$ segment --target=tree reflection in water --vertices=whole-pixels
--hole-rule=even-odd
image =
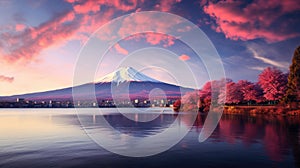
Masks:
[[[240,141],[246,146],[250,146],[254,144],[259,143],[263,144],[266,152],[270,159],[274,161],[280,161],[284,160],[284,156],[291,152],[293,153],[294,158],[296,167],[300,167],[300,138],[299,138],[300,117],[290,116],[282,116],[278,115],[274,116],[270,115],[259,115],[255,116],[243,115],[223,115],[216,129],[210,138],[217,142],[225,142],[234,144]],[[206,117],[207,116],[199,114],[195,122],[193,129],[198,132],[200,132]],[[184,118],[187,120],[189,118]]]

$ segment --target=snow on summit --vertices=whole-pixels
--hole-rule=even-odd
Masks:
[[[138,72],[138,71],[131,67],[122,67],[117,70],[113,72],[108,74],[96,81],[96,83],[113,82],[118,83],[134,81],[152,82],[161,82],[157,80],[147,76],[142,73]]]

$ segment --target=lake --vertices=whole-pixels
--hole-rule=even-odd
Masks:
[[[147,138],[164,132],[164,130],[174,128],[176,134],[175,127],[180,133],[188,127],[193,115],[188,113],[180,117],[168,109],[163,110],[155,108],[142,112],[130,113],[131,109],[126,109],[124,114],[118,113],[116,109],[102,109],[100,114],[86,108],[86,113],[77,115],[75,109],[0,109],[0,168],[29,167],[33,168],[48,167],[108,167],[141,167],[145,168],[160,167],[169,168],[184,167],[295,167],[300,167],[300,117],[290,116],[282,116],[260,115],[255,116],[237,115],[223,115],[213,134],[204,143],[199,143],[198,138],[205,120],[206,115],[198,115],[194,124],[186,136],[176,144],[167,150],[152,156],[144,157],[131,157],[119,155],[111,152],[97,143],[97,139],[112,139],[111,144],[116,151],[126,152],[132,150],[135,146],[126,145],[134,138]],[[149,142],[140,147],[146,152],[161,150],[172,141],[172,132],[165,136]],[[115,131],[107,128],[108,123]],[[105,125],[103,119],[107,121]]]

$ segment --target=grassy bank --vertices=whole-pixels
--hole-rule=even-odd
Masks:
[[[224,110],[224,114],[246,114],[255,115],[260,114],[279,115],[287,115],[296,116],[294,115],[300,116],[300,108],[292,108],[294,109],[284,107],[282,106],[225,106]]]

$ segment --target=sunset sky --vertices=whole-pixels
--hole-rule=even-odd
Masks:
[[[300,4],[295,0],[271,0],[267,1],[261,0],[243,1],[209,1],[199,0],[195,1],[189,0],[165,0],[159,1],[151,0],[129,0],[125,1],[119,0],[60,0],[26,0],[22,1],[14,0],[0,0],[0,96],[50,90],[72,86],[73,72],[77,57],[80,50],[91,34],[104,24],[117,17],[135,12],[148,11],[160,11],[172,13],[188,19],[200,28],[209,38],[215,46],[222,59],[225,70],[226,76],[234,80],[245,79],[256,82],[258,74],[266,67],[273,66],[285,72],[288,70],[294,50],[300,43]],[[115,59],[122,59],[134,51],[146,46],[151,47],[160,47],[167,50],[172,50],[177,54],[173,58],[189,63],[194,67],[200,66],[195,59],[194,53],[181,47],[179,42],[167,36],[157,35],[142,36],[126,39],[115,45],[108,54],[107,61],[113,63]],[[114,70],[114,66],[109,66],[100,70],[99,77]],[[169,78],[150,71],[147,75],[161,79]],[[207,79],[203,76],[203,82]]]

